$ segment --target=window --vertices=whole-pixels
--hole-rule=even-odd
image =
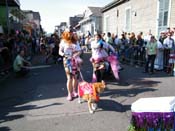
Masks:
[[[167,11],[165,12],[164,12],[163,25],[163,26],[167,26],[168,24],[168,11]]]
[[[160,0],[159,5],[159,26],[168,26],[168,19],[169,11],[168,13],[169,9],[169,0]]]
[[[104,21],[105,27],[105,29],[104,27],[105,31],[105,32],[109,32],[109,16],[106,16],[105,19],[105,23]]]
[[[159,36],[160,32],[166,30],[169,25],[168,24],[169,12],[170,0],[159,0],[159,11],[158,26],[158,34]]]

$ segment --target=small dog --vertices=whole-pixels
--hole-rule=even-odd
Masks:
[[[96,109],[96,105],[95,103],[99,101],[99,93],[103,92],[106,86],[104,82],[100,82],[90,83],[83,81],[84,82],[80,82],[78,86],[78,94],[79,98],[78,102],[81,103],[82,103],[82,99],[88,102],[88,108],[90,113],[94,113],[94,112]]]

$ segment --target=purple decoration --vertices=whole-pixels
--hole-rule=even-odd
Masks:
[[[134,125],[136,129],[155,128],[154,129],[162,128],[163,129],[174,129],[175,117],[174,112],[168,112],[164,113],[158,112],[143,112],[139,113],[135,112],[132,112],[132,121],[133,127]]]

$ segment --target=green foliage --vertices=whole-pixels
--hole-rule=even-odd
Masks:
[[[131,123],[128,128],[128,131],[136,131],[135,129],[135,125],[134,127]]]

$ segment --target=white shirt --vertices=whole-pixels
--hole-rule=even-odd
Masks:
[[[85,40],[85,45],[89,45],[90,44],[90,40],[91,39],[87,38]]]
[[[67,43],[63,40],[62,40],[59,47],[61,47],[59,49],[59,53],[61,56],[66,55],[70,57],[72,57],[73,53],[77,51],[79,51],[76,44],[69,44]]]
[[[163,49],[164,48],[163,44],[159,41],[157,41],[157,48],[159,49]]]
[[[148,43],[149,41],[150,43],[151,35],[147,35],[145,36],[144,37],[144,41]]]
[[[115,38],[114,42],[117,46],[120,42],[120,39],[119,38]]]
[[[174,39],[166,38],[163,43],[164,47],[168,49],[172,49],[173,47],[173,40]]]
[[[175,35],[173,35],[172,38],[174,41],[175,43]]]
[[[92,58],[98,59],[101,58],[109,56],[108,55],[105,49],[108,49],[109,48],[108,43],[107,45],[104,41],[103,44],[103,48],[101,48],[99,43],[97,41],[93,41],[91,42],[92,54]]]

